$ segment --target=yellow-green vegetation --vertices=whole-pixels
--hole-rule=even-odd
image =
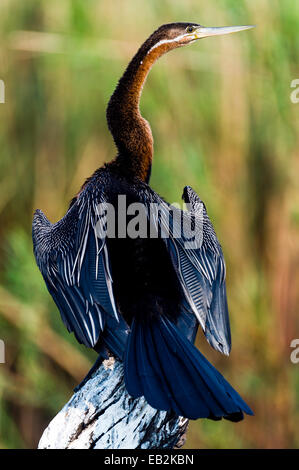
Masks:
[[[31,223],[34,208],[41,208],[53,222],[66,212],[69,201],[92,172],[115,155],[114,145],[106,127],[105,107],[122,71],[143,40],[160,24],[175,21],[196,21],[208,26],[258,24],[257,29],[230,36],[207,39],[164,56],[151,71],[142,99],[142,112],[152,125],[155,142],[155,154],[151,186],[171,202],[180,201],[183,185],[190,184],[205,202],[223,247],[227,264],[227,283],[233,342],[231,357],[225,358],[210,349],[203,338],[199,337],[200,349],[230,381],[257,414],[238,424],[201,420],[191,423],[186,448],[291,448],[299,446],[299,366],[290,362],[290,341],[299,337],[299,105],[291,102],[291,81],[299,77],[299,2],[291,0],[213,0],[202,2],[195,0],[102,0],[2,0],[0,6],[0,78],[5,84],[5,104],[0,104],[0,338],[6,342],[6,364],[0,364],[0,448],[35,447],[44,427],[72,394],[72,389],[85,374],[96,355],[78,344],[63,326],[57,309],[47,291],[32,254]]]

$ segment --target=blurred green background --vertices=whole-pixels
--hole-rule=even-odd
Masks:
[[[66,332],[55,306],[47,291],[32,254],[31,223],[34,208],[41,208],[53,222],[65,213],[71,199],[87,176],[115,155],[114,145],[106,126],[105,106],[124,68],[141,43],[161,24],[174,21],[195,21],[209,26],[257,24],[259,28],[236,35],[208,39],[170,53],[155,64],[145,87],[141,105],[143,114],[151,123],[155,140],[155,154],[151,186],[171,202],[180,201],[183,185],[190,184],[205,202],[223,247],[227,264],[227,284],[233,343],[232,355],[227,359],[215,352],[200,338],[200,349],[232,383],[256,412],[239,424],[201,420],[190,423],[186,448],[293,448],[299,446],[299,366],[290,362],[290,340],[299,337],[298,303],[299,297],[299,106],[290,102],[291,81],[299,77],[299,2],[292,0],[162,0],[60,0],[42,1],[0,0],[0,77],[5,83],[6,104],[0,104],[0,337],[6,344],[6,364],[0,364],[0,448],[31,448],[36,446],[44,428],[72,394],[72,389],[84,376],[95,357]]]

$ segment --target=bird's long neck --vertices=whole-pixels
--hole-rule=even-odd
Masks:
[[[132,177],[136,177],[144,181],[148,182],[150,175],[153,153],[153,139],[151,129],[149,123],[141,116],[139,105],[142,89],[148,74],[153,64],[163,53],[167,52],[164,44],[158,45],[152,45],[149,39],[141,47],[128,66],[109,102],[107,109],[107,120],[109,129],[113,137],[118,150],[118,155],[114,161],[110,164],[118,169],[121,173]]]

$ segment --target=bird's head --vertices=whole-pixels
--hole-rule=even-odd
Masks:
[[[206,27],[196,23],[171,23],[169,24],[165,24],[158,28],[150,37],[147,42],[149,47],[148,51],[152,51],[157,48],[162,48],[163,52],[192,43],[200,39],[213,36],[229,34],[253,28],[253,25],[241,26],[219,27]]]

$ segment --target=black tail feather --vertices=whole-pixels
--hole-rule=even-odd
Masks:
[[[232,421],[240,421],[243,417],[243,412],[252,415],[252,411],[239,395],[224,378],[207,360],[193,344],[181,334],[174,324],[163,316],[146,324],[134,320],[128,342],[125,360],[125,379],[128,392],[134,397],[144,396],[150,405],[157,409],[169,411],[173,411],[178,415],[191,419],[204,418],[219,419],[223,417]]]

